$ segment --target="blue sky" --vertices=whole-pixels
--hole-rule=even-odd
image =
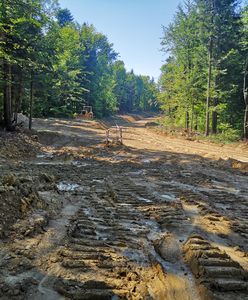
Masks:
[[[160,40],[162,36],[162,25],[168,25],[172,20],[177,7],[181,0],[91,0],[58,0],[62,8],[68,8],[72,13],[76,21],[80,23],[87,22],[93,24],[99,32],[106,34],[110,42],[114,44],[114,48],[120,55],[120,59],[123,60],[128,70],[133,69],[136,74],[149,75],[157,79],[160,74],[160,68],[165,57],[161,51]]]

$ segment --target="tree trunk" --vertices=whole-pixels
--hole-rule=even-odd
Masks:
[[[198,113],[196,113],[196,116],[195,127],[194,128],[196,132],[198,129]]]
[[[17,96],[18,91],[17,88],[17,84],[18,76],[13,74],[14,73],[16,73],[15,70],[12,69],[12,113],[13,111],[12,120],[12,124],[14,124],[14,127],[17,123]]]
[[[208,74],[208,82],[207,91],[206,108],[206,118],[205,131],[205,135],[208,136],[209,134],[209,114],[210,100],[211,88],[212,70],[212,58],[213,42],[213,38],[211,35],[210,40],[209,50],[209,54],[208,61],[209,59]]]
[[[213,134],[217,134],[217,128],[218,116],[216,111],[214,110],[212,113],[212,132]],[[213,102],[213,107],[215,107],[216,109],[217,103],[217,99],[214,99]]]
[[[33,95],[34,91],[33,84],[33,74],[31,74],[30,89],[30,104],[29,119],[29,130],[33,129],[32,128],[32,122],[33,106]]]
[[[244,139],[247,140],[248,140],[248,104],[247,104],[245,109],[244,122]]]
[[[190,112],[186,111],[185,118],[185,128],[188,132],[189,128],[189,113]]]
[[[22,72],[20,72],[19,77],[18,96],[17,94],[16,112],[16,121],[18,122],[17,114],[21,112],[22,101],[23,97],[23,76]]]
[[[4,93],[3,97],[4,103],[4,122],[6,130],[12,130],[12,104],[11,99],[12,101],[11,94],[11,84],[12,80],[11,69],[11,65],[5,61],[3,63],[3,69],[4,89]]]
[[[244,72],[244,81],[243,88],[244,98],[245,106],[244,123],[244,139],[248,140],[248,87],[247,83],[248,67],[248,57],[246,60]]]
[[[191,133],[193,131],[194,125],[194,101],[192,101],[191,117]]]

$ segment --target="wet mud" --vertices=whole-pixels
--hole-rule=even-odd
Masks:
[[[1,149],[0,197],[2,202],[0,236],[0,299],[26,300],[73,299],[152,299],[187,300],[248,299],[248,193],[247,174],[244,164],[232,164],[210,147],[209,153],[215,153],[213,158],[203,154],[206,144],[194,146],[185,140],[185,149],[181,148],[182,140],[170,142],[149,129],[146,125],[152,119],[118,118],[119,125],[124,126],[124,145],[104,145],[104,133],[111,120],[106,123],[57,120],[35,120],[38,139],[34,143],[27,139],[28,146],[23,145],[23,151],[11,158],[4,155],[4,149]],[[240,152],[227,148],[224,155],[230,154],[230,159],[237,161]],[[239,158],[244,159],[246,149]]]

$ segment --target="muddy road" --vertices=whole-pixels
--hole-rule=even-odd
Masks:
[[[0,196],[2,203],[0,210],[0,299],[52,300],[63,299],[108,299],[209,300],[213,299],[238,300],[248,299],[248,148],[244,145],[220,146],[161,135],[145,125],[153,119],[135,116],[123,116],[101,121],[34,120],[35,133],[21,146],[5,144],[5,152],[0,150]],[[104,143],[106,128],[116,123],[123,127],[124,144],[106,147]],[[14,148],[15,154],[9,154]]]

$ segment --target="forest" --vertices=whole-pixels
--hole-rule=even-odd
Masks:
[[[248,138],[248,102],[247,98],[248,84],[248,6],[236,0],[186,0],[179,6],[171,24],[163,28],[162,51],[167,58],[161,69],[161,75],[158,82],[148,76],[136,75],[133,70],[127,72],[124,62],[118,59],[119,55],[114,49],[113,45],[103,33],[98,32],[94,25],[85,23],[81,25],[76,21],[69,10],[61,8],[56,0],[37,0],[33,1],[3,0],[0,5],[1,16],[0,49],[1,60],[0,83],[0,121],[6,129],[11,130],[18,124],[17,115],[21,112],[31,117],[73,117],[82,110],[83,105],[93,106],[94,114],[99,118],[113,114],[147,111],[162,111],[164,115],[163,124],[167,127],[184,128],[188,131],[210,134],[222,133],[240,138]]]
[[[21,112],[32,117],[72,117],[77,113],[81,112],[83,105],[89,105],[93,107],[94,113],[97,117],[101,117],[118,112],[126,112],[156,110],[156,102],[158,90],[154,80],[148,76],[136,75],[133,71],[127,72],[124,63],[118,59],[118,55],[106,36],[95,29],[93,25],[84,23],[81,25],[76,22],[68,9],[61,9],[56,0],[37,0],[33,1],[3,0],[0,4],[1,18],[0,22],[1,28],[1,47],[0,51],[1,61],[0,117],[6,129],[12,130],[18,122],[17,114]]]
[[[236,0],[187,0],[178,9],[173,21],[168,27],[164,27],[164,33],[162,41],[163,51],[169,52],[170,56],[162,67],[162,73],[159,84],[160,88],[159,100],[162,108],[166,113],[166,123],[172,126],[180,126],[192,131],[193,130],[203,132],[207,135],[223,132],[233,135],[248,137],[248,102],[247,98],[248,86],[248,7]]]

